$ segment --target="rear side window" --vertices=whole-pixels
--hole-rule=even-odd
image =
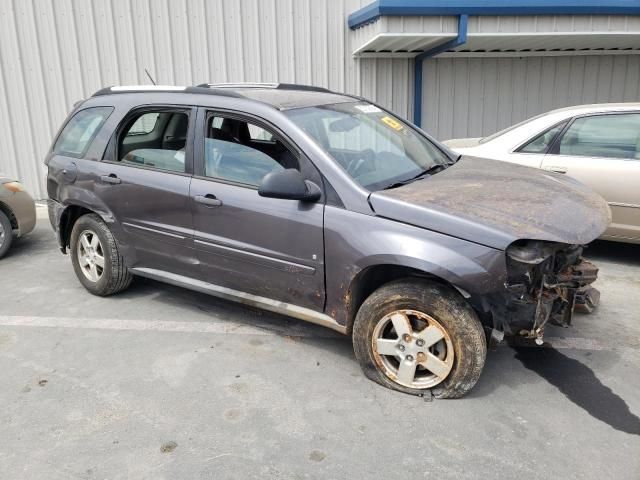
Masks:
[[[578,118],[570,126],[566,131],[560,141],[557,153],[564,155],[631,159],[640,159],[640,113],[632,113],[630,114],[609,114]]]
[[[121,163],[181,173],[186,173],[186,145],[189,126],[189,114],[185,111],[162,108],[162,110],[142,112],[128,119],[118,138],[118,159]]]
[[[547,130],[530,141],[518,150],[518,152],[529,153],[546,153],[546,152],[556,137],[563,129],[567,122],[563,122]]]
[[[89,146],[102,125],[113,111],[113,107],[92,107],[77,112],[66,125],[62,131],[55,144],[53,150],[55,154],[74,157],[82,157],[86,152]]]

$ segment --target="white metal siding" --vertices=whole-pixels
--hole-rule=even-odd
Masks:
[[[456,30],[455,17],[411,18],[388,17],[353,32],[346,27],[347,16],[371,0],[55,0],[0,0],[0,157],[0,171],[20,178],[37,199],[45,197],[43,159],[54,135],[74,102],[107,85],[147,84],[146,67],[160,84],[190,85],[204,82],[277,81],[318,85],[371,98],[407,118],[412,118],[413,86],[413,60],[400,58],[353,58],[352,53],[362,43],[363,35],[394,29],[403,32],[424,29],[443,32]],[[565,105],[598,101],[639,100],[640,56],[564,57],[434,59],[424,62],[424,128],[440,138],[483,135],[540,112]],[[612,30],[638,30],[638,18],[607,17],[603,20],[586,17],[514,18],[514,17],[470,19],[469,32],[511,29],[541,31],[563,29],[598,28]]]
[[[20,178],[37,199],[45,197],[43,159],[54,135],[74,103],[106,85],[149,84],[144,69],[148,69],[159,84],[189,85],[206,82],[277,81],[317,85],[370,97],[406,116],[411,116],[409,90],[412,80],[412,62],[408,60],[354,59],[351,54],[354,47],[346,23],[347,16],[369,0],[59,0],[54,2],[30,0],[0,0],[0,132],[0,171]]]
[[[439,58],[426,60],[423,65],[423,128],[440,139],[484,136],[540,113],[565,106],[594,103],[640,101],[640,55],[604,55],[599,56],[518,57],[502,58]]]
[[[611,31],[637,32],[640,28],[640,17],[635,16],[609,15],[525,15],[521,16],[473,16],[469,18],[468,29],[468,34],[479,33],[516,32],[520,33],[533,32],[543,33],[550,32],[598,32]]]
[[[574,15],[548,15],[544,16],[525,15],[521,16],[470,16],[468,22],[468,34],[466,42],[455,51],[478,51],[482,52],[507,51],[575,50],[579,51],[589,48],[602,55],[602,49],[623,50],[640,49],[640,16]],[[352,37],[356,43],[354,54],[371,58],[404,56],[409,59],[418,52],[428,50],[458,34],[458,16],[383,16],[374,22],[360,27],[353,32]]]

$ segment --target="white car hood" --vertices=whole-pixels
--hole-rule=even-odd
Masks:
[[[477,138],[468,138],[452,139],[442,142],[447,146],[452,149],[474,147],[478,145],[482,139],[482,136]]]

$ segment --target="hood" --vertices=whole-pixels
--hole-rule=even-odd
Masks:
[[[611,222],[611,213],[605,200],[589,188],[575,180],[559,174],[499,161],[463,156],[456,164],[437,174],[394,189],[378,191],[370,194],[370,204],[377,215],[428,229],[495,248],[504,249],[517,239],[534,239],[574,244],[586,244],[600,236]]]
[[[443,144],[452,149],[473,147],[478,145],[482,139],[482,136],[477,138],[470,138],[452,139],[444,141]]]

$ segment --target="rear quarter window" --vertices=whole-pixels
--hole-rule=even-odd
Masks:
[[[114,107],[92,107],[77,112],[67,123],[60,134],[53,148],[53,153],[60,155],[75,157],[82,157],[86,152],[101,127],[113,111]]]

